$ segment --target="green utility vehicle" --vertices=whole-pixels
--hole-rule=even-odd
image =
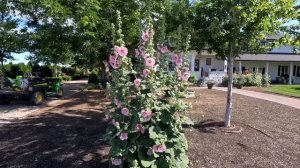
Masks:
[[[16,79],[6,78],[0,75],[0,105],[5,105],[9,104],[13,100],[24,100],[28,101],[32,105],[39,105],[43,103],[49,94],[50,95],[54,95],[57,97],[62,97],[63,95],[63,91],[62,84],[60,80],[54,78],[52,79],[47,79],[30,77],[24,78],[21,76],[17,76]]]

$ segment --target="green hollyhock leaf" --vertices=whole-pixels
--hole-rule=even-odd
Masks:
[[[139,147],[138,156],[139,158],[143,167],[147,167],[146,168],[151,166],[155,161],[155,158],[152,156],[147,155],[147,153],[146,149],[141,147],[140,149]]]

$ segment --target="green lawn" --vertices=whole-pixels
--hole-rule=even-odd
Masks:
[[[271,85],[273,86],[264,89],[265,91],[278,94],[289,96],[296,97],[300,98],[300,85]]]

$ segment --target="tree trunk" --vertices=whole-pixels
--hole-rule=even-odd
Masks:
[[[229,67],[228,76],[228,85],[227,98],[227,102],[225,118],[225,127],[230,127],[232,108],[232,96],[233,80],[233,69],[234,57],[232,56],[231,55],[228,59],[228,69]]]
[[[104,61],[101,61],[100,64],[100,74],[101,72],[100,77],[100,82],[103,87],[106,88],[106,83],[109,82],[108,74],[109,70],[108,63]]]
[[[1,61],[1,70],[4,75],[4,63],[2,59]]]

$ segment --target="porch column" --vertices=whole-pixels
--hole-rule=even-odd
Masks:
[[[227,72],[227,60],[224,60],[224,72]]]
[[[289,77],[289,85],[293,84],[292,83],[293,69],[293,62],[290,62],[290,66],[289,70],[290,68]]]
[[[197,56],[193,55],[192,54],[191,61],[191,70],[189,71],[194,72],[195,66],[195,57]]]
[[[265,74],[264,75],[268,76],[269,74],[269,62],[267,60],[266,65]]]
[[[242,63],[243,62],[239,61],[239,66],[238,73],[241,74],[242,74]]]

